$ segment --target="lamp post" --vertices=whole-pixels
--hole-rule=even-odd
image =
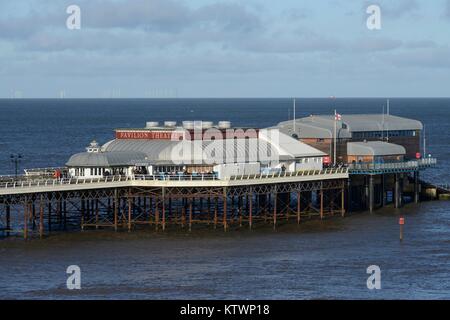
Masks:
[[[11,154],[10,157],[12,163],[14,163],[15,167],[15,178],[17,179],[18,174],[18,170],[19,164],[22,159],[23,158],[21,154]]]

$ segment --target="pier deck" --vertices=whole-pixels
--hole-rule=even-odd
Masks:
[[[348,172],[347,168],[306,171],[290,172],[267,174],[234,176],[227,179],[220,180],[212,175],[185,176],[181,175],[146,175],[124,176],[115,176],[103,178],[81,179],[30,179],[19,181],[12,181],[0,183],[0,196],[40,193],[45,192],[87,190],[132,187],[227,187],[253,185],[274,184],[294,182],[301,182],[340,179],[344,179],[348,178]]]
[[[26,240],[36,234],[42,237],[54,230],[101,228],[123,229],[131,231],[141,225],[151,225],[157,230],[164,230],[170,226],[180,226],[190,231],[194,224],[204,224],[222,228],[226,231],[232,226],[245,226],[252,228],[256,222],[270,223],[275,228],[279,222],[292,220],[298,223],[304,218],[318,217],[322,219],[331,215],[345,215],[345,197],[348,173],[346,168],[315,171],[287,172],[264,175],[236,176],[222,181],[211,175],[197,176],[135,176],[131,177],[119,176],[96,179],[54,179],[48,180],[32,179],[13,182],[3,182],[0,188],[0,229],[5,234],[22,234]]]

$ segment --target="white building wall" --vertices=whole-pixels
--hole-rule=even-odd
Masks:
[[[310,170],[322,170],[323,168],[323,157],[308,157],[306,158],[302,158],[297,160],[295,164],[295,171]]]
[[[233,176],[241,175],[245,175],[260,174],[260,163],[256,162],[252,163],[238,163],[222,164],[214,166],[213,169],[217,174],[219,179],[227,178]]]

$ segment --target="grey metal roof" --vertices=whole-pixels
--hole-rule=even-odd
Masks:
[[[340,138],[351,138],[351,132],[357,132],[382,131],[393,130],[422,130],[423,126],[421,122],[416,120],[390,115],[374,114],[354,114],[352,115],[342,115],[342,121],[337,122],[338,126],[338,132],[337,136]],[[274,128],[278,128],[282,131],[289,135],[296,134],[300,138],[334,138],[334,115],[311,115],[311,116],[298,119],[295,122],[295,133],[293,129],[293,121],[285,121],[280,123]],[[346,128],[343,128],[342,124],[345,124]]]
[[[137,140],[119,139],[113,140],[105,144],[102,148],[104,152],[131,152],[136,151],[144,153],[147,160],[155,164],[164,163],[189,164],[194,164],[205,163],[205,158],[207,163],[223,163],[253,161],[261,161],[261,155],[268,158],[275,159],[277,155],[276,150],[270,143],[253,138],[251,139],[236,139],[201,141],[194,141],[146,140]],[[268,150],[264,155],[260,150]]]
[[[129,152],[87,152],[79,153],[72,155],[66,164],[69,167],[112,167],[132,165],[137,162],[141,162],[146,161],[146,155],[141,152],[127,151]]]
[[[280,130],[274,129],[262,129],[259,134],[260,138],[265,140],[269,142],[274,145],[277,149],[279,154],[289,156],[294,158],[305,157],[316,157],[325,156],[325,153],[305,143],[299,141],[286,134]]]
[[[404,147],[399,145],[380,141],[370,141],[366,142],[347,142],[347,155],[373,156],[399,155],[403,155],[407,152]]]
[[[104,152],[140,152],[144,154],[149,161],[156,160],[168,160],[171,151],[174,147],[180,143],[180,141],[162,140],[145,140],[123,139],[116,139],[110,141],[101,147]]]
[[[316,149],[283,134],[281,134],[273,139],[272,135],[262,138],[215,140],[195,141],[145,140],[119,139],[113,140],[105,144],[101,149],[105,152],[130,152],[137,151],[145,154],[147,160],[155,164],[162,163],[189,164],[197,164],[204,163],[211,164],[241,162],[267,162],[271,161],[292,159],[300,157],[308,157],[323,156],[324,153]]]
[[[293,159],[301,157],[314,157],[326,155],[324,153],[310,146],[277,131],[275,133],[268,130],[261,130],[260,138],[215,140],[195,141],[184,140],[180,141],[158,140],[114,139],[103,145],[100,152],[89,152],[73,155],[68,162],[68,166],[116,166],[144,162],[154,164],[214,164],[244,162],[256,162],[267,163],[275,161]]]

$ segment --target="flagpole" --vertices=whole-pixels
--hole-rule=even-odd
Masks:
[[[336,165],[336,154],[337,136],[336,138],[337,132],[337,127],[336,120],[337,122],[336,116],[337,118],[337,113],[335,109],[334,114],[335,112],[334,119],[334,149],[333,162],[335,167]]]
[[[390,101],[391,100],[387,99],[387,115],[390,116]],[[386,141],[389,142],[389,124],[387,126],[386,135]],[[388,124],[389,122],[389,121],[388,119]]]
[[[293,104],[293,131],[295,134],[296,126],[296,122],[295,124],[296,120],[296,100],[294,97]]]
[[[424,124],[423,126],[423,151],[424,155],[423,153],[423,158],[426,158],[426,128]]]

